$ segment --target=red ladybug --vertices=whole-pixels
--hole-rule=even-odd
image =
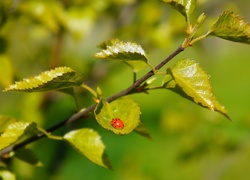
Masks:
[[[111,122],[111,125],[116,129],[123,129],[124,127],[124,123],[121,119],[117,118],[113,118]]]

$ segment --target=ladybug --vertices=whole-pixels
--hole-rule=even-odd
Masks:
[[[116,129],[123,129],[124,127],[124,123],[121,119],[117,118],[113,118],[111,122],[111,125]]]

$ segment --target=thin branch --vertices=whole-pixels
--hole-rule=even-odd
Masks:
[[[51,127],[46,130],[48,133],[52,132],[66,125],[86,116],[95,109],[96,105],[92,105],[85,109],[84,110],[72,115],[72,116]],[[120,97],[124,96],[130,93],[138,87],[145,81],[155,74],[154,73],[153,70],[151,70],[139,79],[132,84],[131,86],[124,90],[106,99],[107,102],[111,102],[115,100]],[[9,147],[0,152],[0,156],[13,150],[16,150],[29,144],[37,140],[46,136],[46,135],[42,133],[38,133],[40,134],[35,135],[16,145],[11,147]],[[183,51],[185,49],[181,46],[179,46],[176,50],[165,59],[156,66],[154,67],[155,71],[160,70],[163,66],[177,55]]]

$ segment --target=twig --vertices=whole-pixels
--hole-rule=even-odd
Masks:
[[[74,114],[70,117],[51,127],[46,130],[49,134],[50,133],[60,128],[77,120],[86,116],[95,109],[96,105],[96,104]],[[153,69],[146,74],[132,84],[131,86],[124,90],[106,99],[107,102],[111,102],[115,100],[120,97],[124,96],[130,93],[138,87],[145,81],[149,78],[154,75]],[[0,152],[0,157],[4,154],[23,147],[33,142],[46,136],[44,133],[40,133],[36,135],[31,137],[20,143],[13,146],[7,148]],[[154,67],[155,71],[160,70],[163,66],[177,55],[183,51],[185,49],[181,46],[179,46],[176,50],[165,59],[156,66]]]

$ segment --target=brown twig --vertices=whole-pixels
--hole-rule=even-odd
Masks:
[[[137,88],[144,82],[152,76],[154,75],[154,72],[151,70],[139,79],[132,84],[131,86],[124,90],[119,92],[119,93],[113,95],[106,99],[107,102],[111,102],[115,100],[120,97],[127,95],[132,92]],[[78,112],[70,117],[51,127],[46,130],[49,133],[54,131],[81,118],[88,115],[88,114],[94,110],[96,105],[92,105],[82,111]],[[29,144],[33,142],[46,136],[45,134],[41,133],[31,137],[20,143],[13,146],[7,148],[0,152],[0,156],[2,156],[6,153],[8,153],[14,150],[16,150]],[[181,46],[179,46],[176,50],[165,59],[156,66],[155,67],[155,71],[160,70],[163,66],[177,55],[183,51],[185,49]]]

